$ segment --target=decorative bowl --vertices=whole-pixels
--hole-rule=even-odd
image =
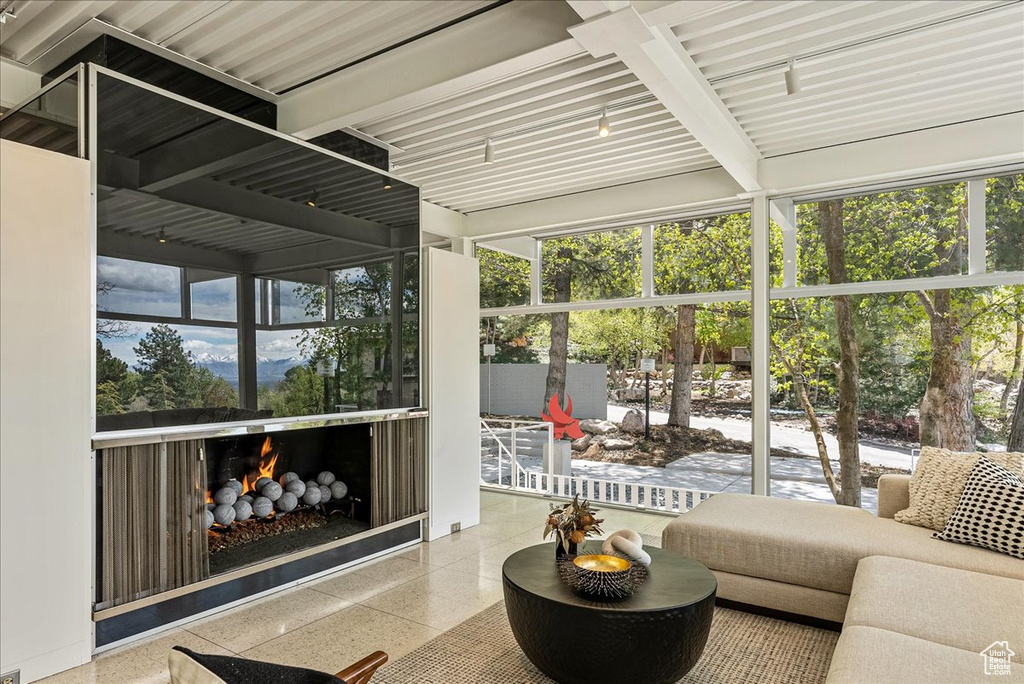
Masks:
[[[565,559],[558,564],[561,578],[572,588],[583,594],[605,598],[623,598],[629,596],[646,580],[647,572],[643,566],[633,564],[628,559],[618,556],[603,554],[588,554]]]

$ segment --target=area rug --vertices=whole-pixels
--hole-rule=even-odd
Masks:
[[[703,655],[690,673],[680,681],[686,684],[816,684],[825,680],[838,633],[723,608],[716,607],[709,639]],[[549,684],[553,681],[538,671],[528,660],[517,645],[509,627],[503,602],[498,602],[403,657],[383,667],[374,678],[374,684],[485,684]]]

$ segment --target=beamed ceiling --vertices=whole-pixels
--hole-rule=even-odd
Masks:
[[[243,2],[239,0],[186,2],[54,2],[31,0],[15,3],[19,18],[0,28],[0,50],[17,61],[29,62],[88,19],[94,17],[277,94],[321,76],[278,99],[285,123],[301,108],[303,124],[281,130],[302,136],[346,126],[390,144],[396,175],[421,186],[424,200],[465,213],[723,166],[728,169],[779,156],[1024,111],[1024,5],[1018,0],[922,0],[807,2],[792,0],[719,0],[551,3],[459,1],[413,2]],[[677,60],[644,52],[645,33],[634,46],[624,45],[621,33],[589,38],[575,27],[626,7],[685,53]],[[709,128],[729,129],[724,142],[695,126],[641,66],[645,61],[671,69],[693,64],[697,86],[686,91],[670,78],[660,79],[679,89],[683,104],[706,87],[706,104],[718,117]],[[787,95],[783,73],[794,59],[802,90]],[[613,134],[597,138],[597,117],[607,107]],[[467,66],[487,50],[501,55],[484,69]],[[484,141],[493,138],[495,164],[484,165]],[[342,70],[335,69],[390,47],[390,52]],[[375,88],[382,94],[369,105],[354,105]],[[465,19],[405,45],[398,44],[461,18]],[[749,157],[737,160],[721,150],[745,149]],[[512,48],[532,36],[533,43],[519,55]],[[385,70],[376,80],[368,77],[376,64]],[[538,35],[552,36],[540,46]]]

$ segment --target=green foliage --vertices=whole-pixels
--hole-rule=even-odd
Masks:
[[[526,259],[501,252],[480,248],[477,252],[480,275],[480,308],[490,308],[528,304],[530,296],[530,262]]]
[[[542,289],[543,301],[557,301],[558,282],[561,276],[568,276],[572,301],[634,297],[640,295],[640,232],[638,227],[545,239],[542,243]]]
[[[316,374],[315,369],[305,365],[300,365],[287,370],[284,380],[273,386],[261,386],[258,391],[258,405],[260,409],[270,409],[276,417],[320,414],[324,412],[323,399],[323,379]]]
[[[679,294],[750,289],[750,259],[751,237],[749,212],[696,219],[684,222],[660,224],[654,228],[654,265],[655,291],[659,294]]]

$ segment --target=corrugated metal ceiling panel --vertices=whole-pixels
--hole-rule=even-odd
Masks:
[[[749,137],[766,157],[1024,110],[1024,4],[1002,1],[918,1],[908,2],[736,2],[674,27],[675,33]],[[795,58],[802,92],[787,96],[783,77],[784,63]]]
[[[399,113],[357,124],[357,128],[404,150],[391,156],[399,174],[422,187],[424,199],[465,212],[713,166],[714,161],[620,61],[613,58],[596,59],[584,54]],[[597,137],[597,120],[603,107],[608,107],[613,134],[605,139]],[[496,161],[492,166],[482,163],[485,139],[493,137]]]
[[[495,0],[443,0],[427,2],[416,0],[358,0],[263,2],[248,0],[148,0],[144,1],[29,0],[18,5],[17,19],[0,26],[0,51],[17,61],[31,60],[90,19],[97,18],[133,34],[273,92],[278,92],[431,30],[493,4]]]

